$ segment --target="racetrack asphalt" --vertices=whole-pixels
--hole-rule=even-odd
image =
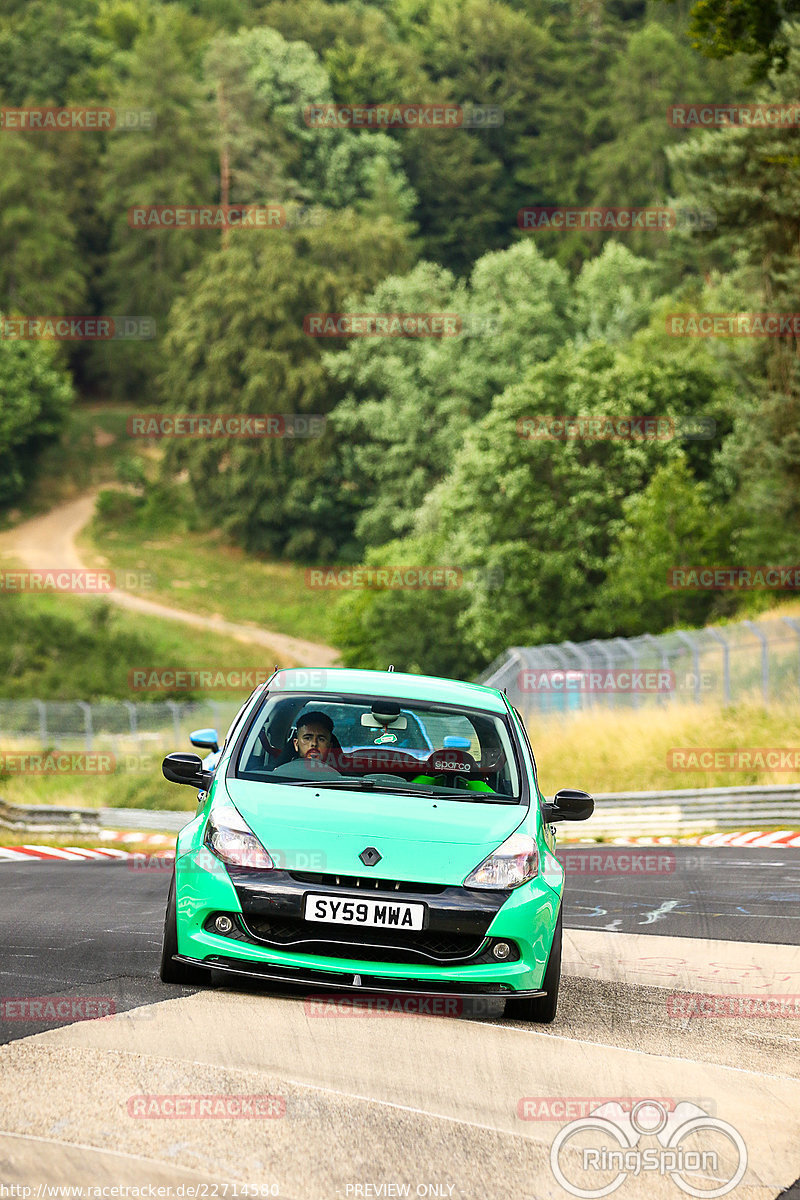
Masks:
[[[0,863],[0,993],[3,998],[70,997],[78,1014],[88,1001],[107,1002],[103,1020],[16,1020],[6,1005],[0,1031],[0,1183],[32,1188],[31,1200],[44,1200],[48,1187],[108,1187],[163,1186],[162,1196],[242,1196],[247,1188],[296,1200],[364,1200],[403,1194],[483,1200],[571,1195],[554,1174],[551,1146],[561,1127],[602,1100],[655,1098],[667,1108],[688,1100],[738,1131],[748,1151],[747,1171],[733,1196],[774,1198],[800,1176],[800,1017],[690,1017],[669,1006],[673,992],[796,997],[800,992],[800,851],[643,847],[651,862],[622,857],[634,847],[569,847],[563,982],[557,1019],[549,1028],[505,1020],[495,1003],[447,1017],[315,1004],[297,991],[230,979],[201,990],[165,986],[155,978],[169,869],[140,870],[125,862]],[[142,1097],[276,1096],[272,1118],[142,1116]],[[640,1168],[612,1194],[627,1197],[684,1195],[670,1175]],[[615,1176],[584,1168],[569,1148],[570,1179],[589,1189]]]

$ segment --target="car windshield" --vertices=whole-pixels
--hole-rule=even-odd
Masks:
[[[447,705],[366,696],[350,697],[283,692],[266,696],[238,754],[233,771],[235,777],[258,782],[342,789],[441,795],[449,799],[476,802],[518,802],[520,792],[517,761],[509,725],[501,716]]]

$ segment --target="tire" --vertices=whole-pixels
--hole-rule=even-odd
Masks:
[[[506,1000],[504,1014],[508,1018],[544,1024],[552,1023],[556,1016],[561,970],[562,938],[562,911],[560,907],[556,924],[549,958],[542,985],[546,995],[539,997],[512,999]]]
[[[178,954],[175,875],[173,871],[165,915],[159,975],[162,982],[181,985],[209,984],[211,978],[209,970],[201,967],[193,967],[173,960],[173,955]]]

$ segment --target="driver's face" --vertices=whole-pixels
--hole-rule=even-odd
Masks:
[[[332,736],[324,726],[318,723],[312,723],[301,726],[294,740],[295,750],[299,752],[301,759],[311,758],[322,760],[326,758],[330,750],[332,742]]]

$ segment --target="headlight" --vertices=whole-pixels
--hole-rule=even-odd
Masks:
[[[273,860],[233,805],[223,804],[217,806],[213,806],[209,815],[204,837],[204,844],[223,862],[236,866],[266,869],[273,869],[275,865]]]
[[[533,838],[524,834],[514,833],[477,867],[466,879],[464,886],[478,888],[504,890],[516,888],[538,874],[538,850]]]

